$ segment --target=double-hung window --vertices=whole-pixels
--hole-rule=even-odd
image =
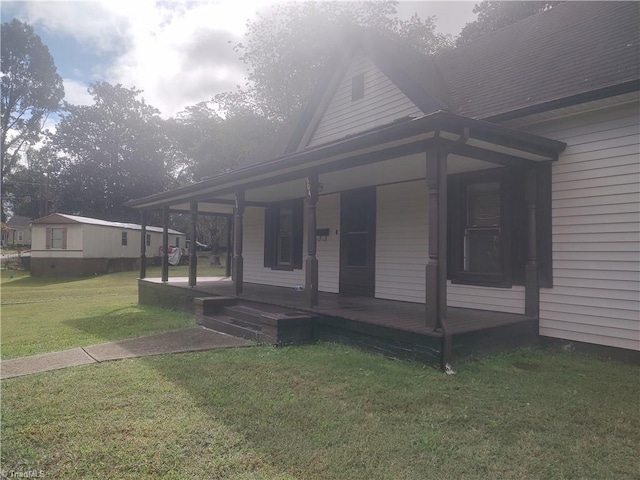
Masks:
[[[46,249],[67,249],[67,227],[46,227]]]
[[[274,269],[287,270],[302,269],[303,207],[302,199],[293,201],[269,205],[265,210],[264,266]]]
[[[460,283],[497,286],[511,286],[511,225],[510,206],[507,200],[509,196],[509,187],[504,171],[498,170],[458,176],[453,183],[449,197],[451,201],[449,206],[451,214],[450,238],[451,278],[454,283]]]

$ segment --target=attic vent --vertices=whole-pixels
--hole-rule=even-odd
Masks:
[[[364,73],[360,73],[362,74],[357,75],[352,78],[352,101],[360,100],[360,99],[364,98]]]

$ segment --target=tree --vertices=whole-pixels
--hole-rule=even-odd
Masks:
[[[1,117],[1,157],[2,161],[1,172],[3,180],[15,168],[22,152],[29,146],[38,141],[48,114],[58,111],[64,94],[62,79],[58,74],[51,54],[31,26],[16,19],[1,25],[2,108]]]
[[[247,85],[234,93],[216,98],[224,109],[238,105],[245,109],[252,108],[263,116],[278,121],[288,118],[305,103],[330,55],[341,40],[345,27],[356,26],[370,28],[390,37],[406,41],[425,53],[431,53],[451,43],[448,37],[436,33],[433,18],[422,21],[416,16],[408,21],[401,21],[395,18],[397,1],[361,2],[310,2],[294,2],[276,6],[269,16],[260,16],[254,21],[249,22],[245,42],[236,43],[235,48],[249,69]]]
[[[505,27],[530,16],[547,10],[564,2],[560,1],[492,1],[484,0],[480,4],[476,4],[473,10],[478,16],[477,20],[466,24],[456,41],[456,46],[463,46],[484,35]]]
[[[128,89],[121,86],[103,82],[90,85],[89,91],[94,99],[94,104],[89,106],[66,105],[67,112],[51,137],[52,148],[60,152],[62,165],[58,180],[60,187],[57,207],[67,213],[91,216],[111,220],[138,220],[138,214],[122,205],[128,200],[162,192],[168,184],[168,172],[171,168],[162,148],[163,142],[159,112],[140,98],[142,92],[134,88]]]
[[[24,155],[24,161],[17,165],[13,171],[4,179],[5,189],[5,204],[12,213],[30,218],[38,218],[48,214],[56,198],[57,185],[55,173],[59,171],[58,161],[54,152],[48,143],[38,148],[29,148]]]
[[[181,172],[181,182],[198,180],[234,169],[251,162],[253,152],[260,145],[274,132],[273,123],[248,109],[236,109],[225,118],[219,115],[214,107],[214,101],[206,101],[186,108],[173,119],[167,121],[168,142],[172,145],[172,156],[177,159],[178,166],[176,169]]]

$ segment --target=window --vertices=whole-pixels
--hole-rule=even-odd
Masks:
[[[292,265],[292,249],[293,227],[293,209],[289,206],[283,206],[278,209],[278,223],[276,243],[276,265]]]
[[[503,287],[514,285],[524,285],[528,243],[528,214],[525,196],[525,171],[521,169],[500,168],[476,172],[472,172],[450,175],[448,179],[448,278],[454,283]],[[537,255],[540,287],[551,288],[553,284],[551,197],[551,164],[537,166],[537,190],[536,211]]]
[[[464,272],[500,274],[503,270],[501,236],[502,227],[500,194],[501,190],[500,182],[495,182],[470,183],[466,185],[466,209],[463,244],[463,268]]]
[[[46,234],[46,249],[66,249],[67,237],[67,229],[63,227],[64,228],[56,228],[48,227]]]
[[[451,280],[455,283],[460,283],[495,286],[511,286],[511,203],[507,200],[510,194],[505,169],[457,175],[450,185],[449,201],[450,223],[449,235]]]
[[[351,95],[352,101],[360,100],[360,99],[364,98],[364,90],[365,86],[364,81],[364,73],[360,73],[362,74],[357,75],[352,78],[352,90]]]
[[[274,269],[289,270],[302,269],[303,206],[302,200],[267,206],[265,210],[264,266]]]
[[[148,234],[147,232],[146,237],[146,246],[151,246],[151,234]]]
[[[123,246],[127,246],[128,243],[127,232],[121,232],[121,245]]]
[[[18,242],[23,242],[24,240],[24,232],[20,231],[16,232],[18,233]]]
[[[176,237],[175,244],[176,247],[179,247],[180,245],[180,238],[178,237]]]

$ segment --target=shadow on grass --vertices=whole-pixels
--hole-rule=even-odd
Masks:
[[[631,473],[634,455],[633,426],[639,419],[633,412],[639,389],[625,383],[632,366],[540,350],[520,351],[465,365],[463,372],[452,378],[423,365],[391,360],[339,345],[320,344],[301,347],[261,347],[146,358],[142,361],[187,392],[202,411],[240,432],[253,449],[296,478],[424,478],[424,471],[443,478],[486,478],[600,476],[612,471]],[[619,462],[629,464],[621,469]]]
[[[83,277],[62,276],[58,277],[35,277],[30,275],[28,271],[16,270],[3,270],[1,275],[2,279],[2,288],[8,288],[17,287],[21,288],[28,287],[44,287],[77,282],[90,279],[95,277],[94,275]],[[10,275],[21,275],[22,278],[10,279]]]
[[[149,335],[182,328],[195,327],[195,318],[183,313],[170,311],[157,307],[133,304],[123,307],[102,311],[98,314],[64,321],[63,324],[80,332],[85,336],[89,336],[96,339],[96,343],[106,342],[141,336]]]

